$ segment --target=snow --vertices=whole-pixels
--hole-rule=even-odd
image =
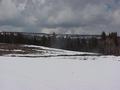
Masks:
[[[66,56],[70,55],[68,56],[73,55],[71,56],[77,55],[81,55],[85,54],[92,55],[99,55],[97,53],[93,53],[83,52],[71,51],[58,49],[45,47],[41,46],[29,45],[25,45],[22,47],[28,47],[35,48],[35,51],[38,53],[32,54],[34,53],[28,54],[7,54],[3,56],[18,56],[31,57],[36,57],[34,56],[39,57],[50,57],[53,56],[51,57],[62,56]],[[21,50],[13,50],[16,51],[23,51]]]
[[[26,57],[13,57],[1,56],[0,59],[0,90],[120,90],[120,70],[119,72],[120,66],[120,57],[114,56],[74,56],[46,57],[38,57],[34,58]],[[83,54],[83,52],[76,52],[63,50],[57,49],[52,49],[44,47],[39,47],[43,49],[45,49],[46,54],[51,54],[51,50],[53,55],[57,53],[58,55],[63,54],[73,55],[79,53]],[[28,46],[31,47],[38,47],[36,46]],[[46,55],[44,52],[43,56]]]
[[[91,56],[93,57],[87,56],[82,56],[75,58],[75,56],[71,56],[73,57],[59,57],[39,58],[35,58],[15,57],[0,57],[0,90],[120,90],[120,70],[119,72],[120,66],[120,61],[119,63],[120,57],[110,56],[105,56],[97,57]],[[84,58],[87,58],[85,61]]]

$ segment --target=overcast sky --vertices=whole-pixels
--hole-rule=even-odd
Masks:
[[[120,35],[120,0],[0,0],[0,31],[18,31],[33,32],[37,32],[50,33],[54,32],[59,33],[72,33],[89,34],[93,34],[100,33],[103,31],[109,32],[114,31],[118,32]]]

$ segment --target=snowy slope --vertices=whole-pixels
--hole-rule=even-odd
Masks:
[[[3,56],[16,56],[31,57],[49,57],[64,56],[72,56],[70,55],[74,56],[87,55],[99,55],[95,53],[82,52],[72,51],[58,49],[50,48],[41,46],[29,45],[24,45],[21,47],[27,48],[29,48],[35,51],[33,53],[23,54],[18,54],[16,53],[12,54],[14,53],[10,54],[6,54]],[[16,49],[18,50],[14,49],[14,51],[18,51],[22,52],[22,50],[20,49]]]
[[[44,57],[39,58],[35,58],[15,57],[0,57],[0,90],[120,90],[120,61],[120,57],[110,56],[98,56],[100,57],[94,56],[74,56],[70,57],[50,57],[42,58]]]
[[[28,47],[28,49],[26,50],[32,49],[29,51],[35,51],[35,53],[27,54],[9,54],[4,56],[0,56],[0,90],[120,90],[120,70],[119,72],[120,66],[120,57],[112,56],[98,56],[97,54],[84,52],[77,52],[64,50],[51,48],[42,47],[42,46],[25,45],[24,47]],[[14,51],[18,52],[22,50],[23,49],[14,49]],[[23,57],[5,57],[7,56],[25,56]],[[39,56],[35,58],[33,56]],[[30,56],[31,57],[26,57],[26,56]]]

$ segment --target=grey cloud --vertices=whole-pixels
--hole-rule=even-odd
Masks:
[[[50,32],[55,31],[59,33],[84,33],[96,33],[101,32],[104,30],[108,32],[111,31],[118,31],[119,33],[120,13],[119,9],[120,9],[119,3],[120,1],[118,0],[1,0],[0,3],[0,29],[5,30],[12,31],[20,31],[35,32]]]

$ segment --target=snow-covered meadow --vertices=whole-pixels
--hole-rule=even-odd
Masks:
[[[52,54],[58,54],[56,55],[62,54],[73,55],[73,56],[45,57],[35,57],[37,58],[29,57],[17,57],[1,56],[0,59],[0,90],[120,90],[120,57],[114,56],[74,56],[74,54],[81,54],[78,52],[74,52],[62,50],[58,50],[56,49],[53,51],[53,49],[45,48],[48,49],[48,53],[44,55],[48,55],[49,51],[51,51],[52,49]]]

